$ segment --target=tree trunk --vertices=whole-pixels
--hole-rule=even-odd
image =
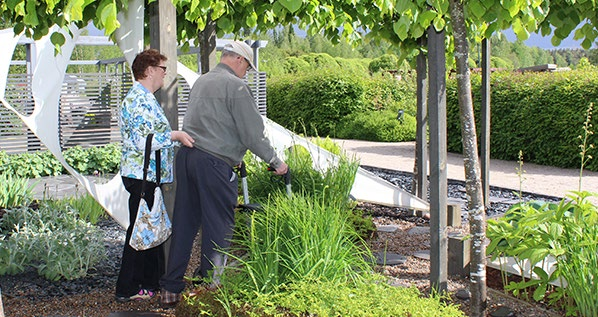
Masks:
[[[477,147],[477,140],[474,116],[468,58],[469,47],[464,17],[464,10],[462,0],[450,0],[450,12],[455,44],[455,56],[457,72],[458,96],[462,135],[466,188],[469,199],[468,205],[469,209],[470,232],[472,241],[470,269],[471,311],[470,316],[482,317],[486,316],[486,310],[487,306],[485,238],[486,222],[481,177]]]
[[[209,16],[207,20],[206,26],[203,31],[199,32],[199,38],[200,64],[200,73],[204,74],[210,71],[216,64],[216,40],[215,23]]]

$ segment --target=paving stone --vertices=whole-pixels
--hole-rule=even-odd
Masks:
[[[430,254],[429,250],[424,250],[420,251],[417,251],[412,255],[418,258],[426,260],[430,260]]]
[[[376,227],[377,231],[382,232],[392,233],[398,230],[400,228],[396,225],[381,225]]]
[[[502,306],[490,313],[490,316],[493,317],[515,317],[516,315],[511,309],[505,306]]]
[[[412,235],[423,234],[428,234],[430,233],[430,229],[429,227],[417,226],[410,229],[409,228],[408,234]]]
[[[471,296],[470,292],[468,290],[464,289],[461,289],[457,291],[455,295],[458,299],[465,300],[469,300]]]
[[[403,264],[407,261],[407,257],[399,254],[391,253],[374,253],[374,254],[376,258],[376,263],[379,265],[394,265]]]

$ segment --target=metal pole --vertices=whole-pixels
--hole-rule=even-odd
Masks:
[[[491,207],[489,197],[490,191],[489,187],[490,181],[489,177],[490,165],[490,146],[491,112],[491,103],[490,78],[491,74],[490,65],[490,42],[487,38],[482,41],[482,73],[481,96],[481,160],[482,185],[484,205],[487,208]]]
[[[417,60],[417,109],[416,144],[416,187],[415,194],[420,198],[427,200],[428,186],[428,141],[427,137],[428,119],[427,98],[428,88],[427,65],[426,56],[424,52],[420,51]],[[419,41],[421,48],[427,45],[426,39],[422,37]]]

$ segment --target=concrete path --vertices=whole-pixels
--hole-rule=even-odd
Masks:
[[[571,191],[577,191],[579,187],[580,169],[564,169],[523,162],[523,180],[516,174],[520,164],[515,161],[491,160],[490,167],[490,185],[515,190],[559,197],[564,197]],[[385,143],[355,140],[347,140],[335,139],[349,155],[354,155],[360,159],[360,165],[370,166],[408,172],[413,172],[415,152],[415,142],[395,142]],[[459,154],[449,153],[447,157],[447,171],[449,179],[464,180],[463,156]],[[582,190],[598,192],[598,172],[584,171],[581,186]]]

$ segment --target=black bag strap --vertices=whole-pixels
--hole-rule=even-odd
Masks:
[[[141,192],[142,199],[145,195],[145,188],[147,180],[147,175],[149,168],[150,156],[151,150],[151,146],[153,135],[151,132],[147,137],[146,140],[145,152],[144,159],[143,176]],[[156,172],[156,183],[159,187],[161,183],[161,163],[160,150],[155,150]]]

